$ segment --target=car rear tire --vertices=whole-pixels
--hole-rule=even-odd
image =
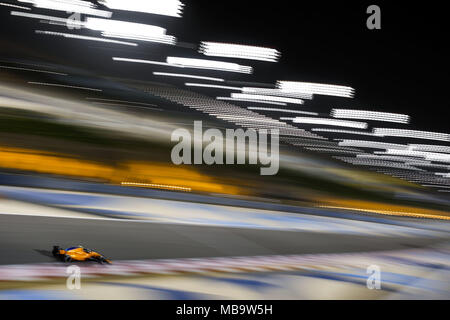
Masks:
[[[53,248],[52,253],[54,257],[58,257],[59,255],[60,247],[58,246],[53,246]]]

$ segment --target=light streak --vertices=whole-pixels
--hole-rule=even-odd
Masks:
[[[277,81],[277,87],[283,91],[288,92],[296,92],[310,94],[337,96],[340,97],[352,98],[354,94],[354,89],[350,87],[344,86],[334,85],[315,83],[304,82],[282,81]]]
[[[257,107],[247,107],[247,109],[252,110],[257,110],[273,112],[292,113],[310,115],[318,115],[318,113],[312,112],[303,111],[286,109],[276,108]]]
[[[398,144],[381,142],[362,140],[355,140],[345,139],[339,142],[340,147],[341,146],[360,147],[366,148],[383,149],[407,149],[407,145]]]
[[[51,83],[35,82],[28,82],[29,84],[47,86],[61,87],[68,88],[84,90],[95,91],[101,92],[103,90],[99,89],[91,88],[86,87],[74,86],[58,84]]]
[[[426,151],[442,153],[450,153],[450,146],[435,145],[419,144],[409,144],[409,149],[417,151]]]
[[[247,93],[264,95],[275,96],[287,97],[294,98],[307,99],[311,100],[314,96],[312,94],[296,92],[286,92],[282,91],[279,89],[263,88],[255,87],[243,87],[242,90],[243,93]]]
[[[67,76],[67,74],[63,73],[49,71],[43,70],[34,69],[17,67],[5,66],[0,65],[0,68],[5,69],[20,70],[25,71],[42,73],[53,74],[58,75]]]
[[[92,3],[87,1],[73,0],[17,0],[20,2],[29,3],[38,8],[48,9],[57,11],[72,12],[85,14],[104,17],[109,18],[112,16],[112,12],[103,10],[95,9],[97,7]]]
[[[186,68],[203,69],[225,71],[243,73],[251,73],[252,71],[251,67],[241,66],[237,64],[207,60],[195,59],[183,58],[171,57],[167,57],[167,62],[137,59],[126,58],[118,57],[111,58],[115,61],[129,62],[138,63],[158,65],[165,66],[181,68]]]
[[[0,6],[14,7],[13,8],[28,10],[31,10],[31,8],[22,6],[15,5],[7,3],[2,3],[1,1]]]
[[[349,109],[332,109],[331,116],[335,118],[348,119],[354,119],[369,120],[389,122],[400,123],[405,124],[409,123],[410,117],[405,114],[401,114],[381,112],[375,111],[357,110]]]
[[[252,99],[234,98],[232,97],[218,97],[215,99],[222,100],[234,101],[243,102],[248,102],[257,103],[268,104],[286,106],[287,104],[285,103],[277,102],[260,100]]]
[[[174,77],[189,78],[203,80],[216,81],[220,82],[224,82],[225,80],[221,78],[209,77],[201,76],[186,74],[173,73],[161,72],[153,72],[153,75],[162,76]]]
[[[309,124],[315,124],[332,126],[347,127],[362,129],[366,129],[368,125],[364,122],[358,122],[354,121],[342,120],[324,118],[302,117],[296,117],[293,121],[294,123]]]
[[[224,71],[251,74],[253,71],[252,67],[240,65],[235,63],[225,62],[212,60],[198,59],[179,57],[175,57],[169,56],[166,60],[168,64],[187,68],[194,68],[203,69]]]
[[[395,137],[404,137],[420,139],[434,140],[450,142],[450,134],[432,132],[415,130],[402,129],[384,128],[374,128],[373,132],[375,135],[379,135]]]
[[[97,37],[85,36],[67,33],[54,32],[48,31],[36,30],[36,33],[39,34],[58,36],[60,36],[65,38],[93,41],[111,43],[124,45],[133,46],[137,46],[137,44],[135,43],[106,39]]]
[[[271,62],[276,62],[279,58],[280,54],[277,50],[269,48],[235,44],[223,43],[211,42],[207,42],[203,41],[200,45],[199,52],[207,56],[212,56],[244,59],[264,61]]]
[[[270,96],[254,94],[236,93],[232,93],[231,96],[232,98],[243,99],[249,99],[261,101],[271,101],[284,103],[299,104],[303,104],[304,102],[303,100],[299,99],[282,97]]]
[[[93,30],[102,32],[102,36],[108,37],[128,39],[143,41],[156,42],[170,44],[175,44],[176,40],[173,36],[166,35],[166,29],[157,26],[124,21],[95,18],[88,17],[83,27]]]
[[[241,89],[240,87],[236,87],[219,85],[204,84],[198,83],[185,83],[186,86],[195,87],[213,88],[218,89],[236,90],[240,91]]]
[[[168,16],[177,17],[181,17],[184,4],[177,0],[126,0],[128,1],[120,0],[99,0],[99,4],[100,3],[111,9],[139,12],[161,15]]]
[[[311,131],[315,132],[319,132],[338,133],[347,134],[358,135],[362,135],[373,136],[375,135],[371,132],[356,131],[350,130],[333,129],[323,128],[312,128]]]
[[[132,182],[121,182],[121,185],[131,186],[146,187],[164,189],[175,190],[186,191],[190,192],[192,189],[188,187],[184,187],[171,185],[155,184],[144,183]]]
[[[73,19],[61,18],[52,16],[22,12],[18,11],[11,11],[10,15],[15,16],[17,16],[35,19],[38,19],[52,21],[65,24],[66,26],[71,27],[80,27],[80,28],[84,26],[84,22],[82,21],[78,21]]]

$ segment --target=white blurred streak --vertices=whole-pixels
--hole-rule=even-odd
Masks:
[[[98,101],[112,102],[116,102],[126,104],[136,104],[144,106],[152,106],[150,107],[157,106],[158,105],[146,103],[140,102],[123,100],[113,99],[96,98],[90,97],[86,97],[87,100]]]
[[[316,135],[315,140],[307,139],[303,138],[305,137],[290,137],[284,138],[284,140],[292,144],[297,146],[308,147],[334,149],[343,150],[354,151],[358,151],[359,154],[363,151],[355,148],[349,148],[339,147],[336,142],[324,141],[328,139],[318,136],[317,137]],[[319,140],[321,141],[317,140],[316,139],[321,139]]]
[[[350,87],[345,86],[333,85],[314,83],[305,82],[283,81],[277,81],[277,88],[283,91],[288,92],[294,92],[310,94],[325,95],[352,98],[354,94],[354,89]]]
[[[375,135],[379,135],[397,137],[407,137],[412,138],[432,140],[445,141],[450,142],[450,134],[431,132],[425,131],[411,130],[403,129],[381,128],[374,128],[373,132]]]
[[[359,135],[373,136],[375,135],[371,132],[356,131],[350,130],[331,129],[323,128],[312,128],[311,131],[315,132],[319,132],[338,133],[346,134]]]
[[[450,170],[450,165],[446,165],[442,164],[432,163],[429,161],[428,161],[429,163],[423,162],[418,163],[418,161],[409,161],[409,160],[405,163],[410,164],[417,165],[423,167],[434,168],[439,169]]]
[[[181,17],[184,4],[177,0],[115,0],[99,0],[98,2],[102,4],[111,9],[148,13],[160,15],[177,17]]]
[[[247,67],[241,66],[235,64],[205,60],[193,59],[182,58],[168,57],[166,62],[155,61],[149,60],[136,59],[117,57],[111,58],[115,61],[129,62],[138,63],[158,65],[165,66],[181,68],[207,69],[214,70],[227,71],[234,72],[247,73],[239,69],[242,67],[251,69],[251,67]]]
[[[84,27],[93,30],[102,32],[102,35],[106,37],[110,37],[145,41],[169,44],[175,44],[176,40],[173,36],[166,35],[166,29],[157,26],[123,21],[87,17]]]
[[[291,125],[255,112],[226,102],[220,101],[220,96],[218,100],[190,91],[177,89],[173,88],[165,87],[163,88],[155,88],[150,91],[153,94],[204,113],[224,120],[246,128],[263,129],[279,129],[280,136],[290,136],[321,139],[323,138],[301,129],[297,128]],[[224,100],[233,99],[224,96]]]
[[[63,73],[49,71],[43,70],[34,69],[18,67],[4,66],[0,65],[0,68],[3,69],[8,69],[25,71],[42,73],[53,74],[58,75],[67,76],[67,74]]]
[[[84,101],[80,102],[79,99],[73,100],[67,97],[61,98],[54,97],[47,93],[40,93],[27,89],[19,89],[5,86],[0,84],[0,107],[17,108],[17,109],[34,111],[52,115],[65,122],[91,128],[102,129],[123,133],[131,136],[152,141],[159,141],[164,142],[170,140],[170,135],[178,126],[173,126],[161,121],[157,121],[152,118],[141,115],[137,116],[126,112],[97,107]]]
[[[404,156],[396,156],[392,155],[392,156],[387,155],[367,154],[359,154],[358,153],[357,158],[362,158],[380,160],[387,160],[397,162],[401,162],[409,164],[422,165],[428,165],[432,163],[430,161],[418,159],[414,157]]]
[[[257,110],[273,112],[292,113],[300,114],[313,115],[318,115],[318,113],[312,112],[303,111],[286,109],[276,108],[257,107],[247,107],[247,109],[252,110]]]
[[[441,176],[446,178],[450,178],[450,173],[444,173],[436,172],[435,175]]]
[[[275,96],[294,98],[307,99],[311,100],[314,96],[311,94],[296,92],[286,92],[282,91],[279,89],[261,88],[257,87],[243,87],[242,90],[243,93],[247,93],[264,95]]]
[[[244,59],[264,61],[271,62],[276,62],[279,58],[280,54],[277,50],[269,48],[253,46],[224,43],[211,42],[207,42],[203,41],[200,45],[199,52],[207,56],[212,56]]]
[[[362,140],[357,140],[345,139],[339,142],[340,147],[341,146],[358,147],[368,148],[381,149],[407,149],[407,145],[398,144],[381,142]]]
[[[136,186],[148,187],[161,188],[173,190],[189,191],[188,192],[192,191],[192,189],[188,187],[184,187],[171,185],[151,184],[147,183],[131,182],[121,182],[121,185]]]
[[[11,11],[11,15],[14,16],[19,16],[28,18],[46,20],[60,23],[65,25],[68,27],[80,28],[84,26],[84,22],[71,19],[61,18],[52,16],[36,14],[29,13],[16,11]]]
[[[36,30],[36,33],[41,34],[47,35],[60,36],[66,38],[84,40],[92,41],[103,42],[118,44],[132,46],[137,46],[137,44],[135,43],[120,41],[107,39],[96,37],[85,36],[67,33],[54,32],[48,31]]]
[[[450,188],[450,186],[442,185],[438,185],[424,184],[423,186],[427,187],[440,188]],[[450,193],[450,190],[449,191]]]
[[[168,63],[148,60],[135,59],[116,57],[111,58],[115,61],[128,62],[138,63],[149,64],[167,66],[173,66]]]
[[[403,114],[390,113],[374,111],[359,110],[347,109],[332,109],[331,116],[335,118],[348,119],[354,119],[369,120],[389,122],[400,123],[405,124],[409,123],[409,119],[410,119],[409,115]]]
[[[74,86],[58,84],[51,83],[35,82],[30,81],[29,84],[46,86],[59,87],[75,89],[85,90],[101,92],[103,90],[99,89],[91,88],[78,86]]]
[[[4,6],[11,7],[19,9],[27,10],[31,10],[31,8],[22,6],[15,5],[7,3],[0,2],[0,6]]]
[[[226,86],[218,85],[205,84],[197,83],[185,83],[186,86],[195,87],[213,88],[219,89],[236,90],[240,91],[242,89],[239,87]]]
[[[355,154],[359,152],[360,151],[355,151],[342,149],[332,148],[311,147],[305,147],[305,149],[312,151],[320,152],[325,153],[338,153],[351,154]]]
[[[188,68],[194,68],[211,70],[215,70],[242,73],[251,74],[253,71],[252,67],[248,66],[238,65],[240,64],[218,61],[212,60],[198,59],[178,57],[173,57],[169,56],[166,60],[168,64],[181,67]]]
[[[450,154],[435,153],[429,152],[419,151],[407,150],[393,149],[389,149],[384,152],[374,152],[377,154],[387,154],[394,155],[409,156],[421,158],[432,161],[445,162],[449,163],[450,161]]]
[[[118,103],[110,102],[105,102],[93,101],[94,104],[100,106],[115,107],[130,108],[141,109],[147,111],[164,111],[164,109],[152,107],[143,106],[139,105],[129,104]]]
[[[366,129],[368,125],[364,122],[361,122],[342,120],[324,118],[302,117],[296,117],[293,121],[294,123],[311,124],[315,124],[332,126],[347,127],[362,129]]]
[[[211,113],[211,115],[213,115],[220,119],[228,119],[243,120],[247,120],[251,122],[261,122],[270,123],[276,125],[284,126],[285,124],[273,119],[268,118],[264,118],[258,119],[252,116],[247,116],[227,115],[223,115],[215,113]]]
[[[236,93],[232,93],[231,96],[232,98],[241,99],[249,99],[261,101],[270,101],[286,103],[297,104],[303,104],[304,102],[303,100],[299,99],[282,97],[270,96],[254,94]]]
[[[242,102],[246,102],[259,103],[276,105],[285,106],[287,105],[287,103],[277,102],[264,100],[248,99],[239,98],[227,97],[218,97],[215,99],[222,100],[235,101]]]
[[[410,165],[403,164],[403,163],[387,161],[383,160],[363,159],[350,157],[335,157],[335,158],[340,160],[354,165],[363,166],[383,167],[392,168],[416,171],[423,171]]]
[[[426,151],[442,153],[450,153],[450,146],[435,145],[419,144],[409,144],[409,149],[417,151]]]
[[[85,14],[104,17],[109,18],[112,16],[112,12],[101,10],[95,9],[96,7],[93,3],[85,1],[73,0],[17,0],[20,2],[29,3],[38,8],[50,9],[51,10],[68,12]]]
[[[172,36],[167,35],[167,36],[160,37],[142,36],[133,35],[127,34],[114,33],[106,32],[102,32],[102,36],[108,37],[124,39],[139,41],[153,42],[158,43],[171,45],[175,45],[176,41],[176,38]]]
[[[153,75],[162,76],[174,77],[189,78],[203,80],[216,81],[220,82],[224,82],[225,80],[221,78],[209,77],[201,76],[186,74],[171,73],[161,72],[153,72]]]
[[[439,177],[429,173],[430,172],[423,171],[419,172],[417,171],[413,173],[402,171],[400,171],[396,170],[398,171],[384,172],[394,176],[408,179],[409,181],[418,182],[422,184],[424,183],[433,184],[446,184],[450,182],[450,180],[448,179]]]
[[[55,5],[53,6],[64,5],[69,5],[67,4],[79,6],[92,8],[96,6],[92,3],[92,2],[80,0],[16,0],[19,2],[29,3],[36,4],[45,4],[47,3]]]

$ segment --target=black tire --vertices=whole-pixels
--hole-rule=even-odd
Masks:
[[[67,255],[64,255],[63,257],[63,261],[66,262],[72,262],[73,261],[71,257]]]
[[[58,257],[59,255],[60,247],[58,246],[53,246],[53,248],[52,253],[54,257]]]
[[[111,264],[107,259],[102,257],[103,258],[99,258],[98,261],[98,263],[103,264]]]

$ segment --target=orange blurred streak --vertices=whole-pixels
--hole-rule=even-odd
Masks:
[[[368,212],[394,216],[403,216],[419,218],[426,218],[437,219],[450,220],[450,213],[444,211],[408,206],[397,205],[375,202],[359,200],[347,199],[322,198],[317,202],[321,203],[317,207],[351,210],[363,212]]]
[[[189,188],[194,191],[233,194],[236,195],[245,193],[241,188],[223,183],[217,182],[215,178],[209,176],[201,173],[190,167],[184,166],[183,167],[170,164],[132,161],[121,163],[115,166],[100,163],[92,161],[74,158],[68,155],[58,154],[38,150],[4,147],[0,147],[0,167],[35,172],[101,180],[107,182],[117,184],[122,184],[122,182],[134,182],[136,186],[151,187],[162,188],[158,186],[170,186],[174,187],[164,189]]]
[[[112,176],[115,168],[91,162],[77,159],[48,152],[27,149],[0,147],[0,167],[14,169],[61,175],[81,177],[92,178],[97,178],[104,179]]]

